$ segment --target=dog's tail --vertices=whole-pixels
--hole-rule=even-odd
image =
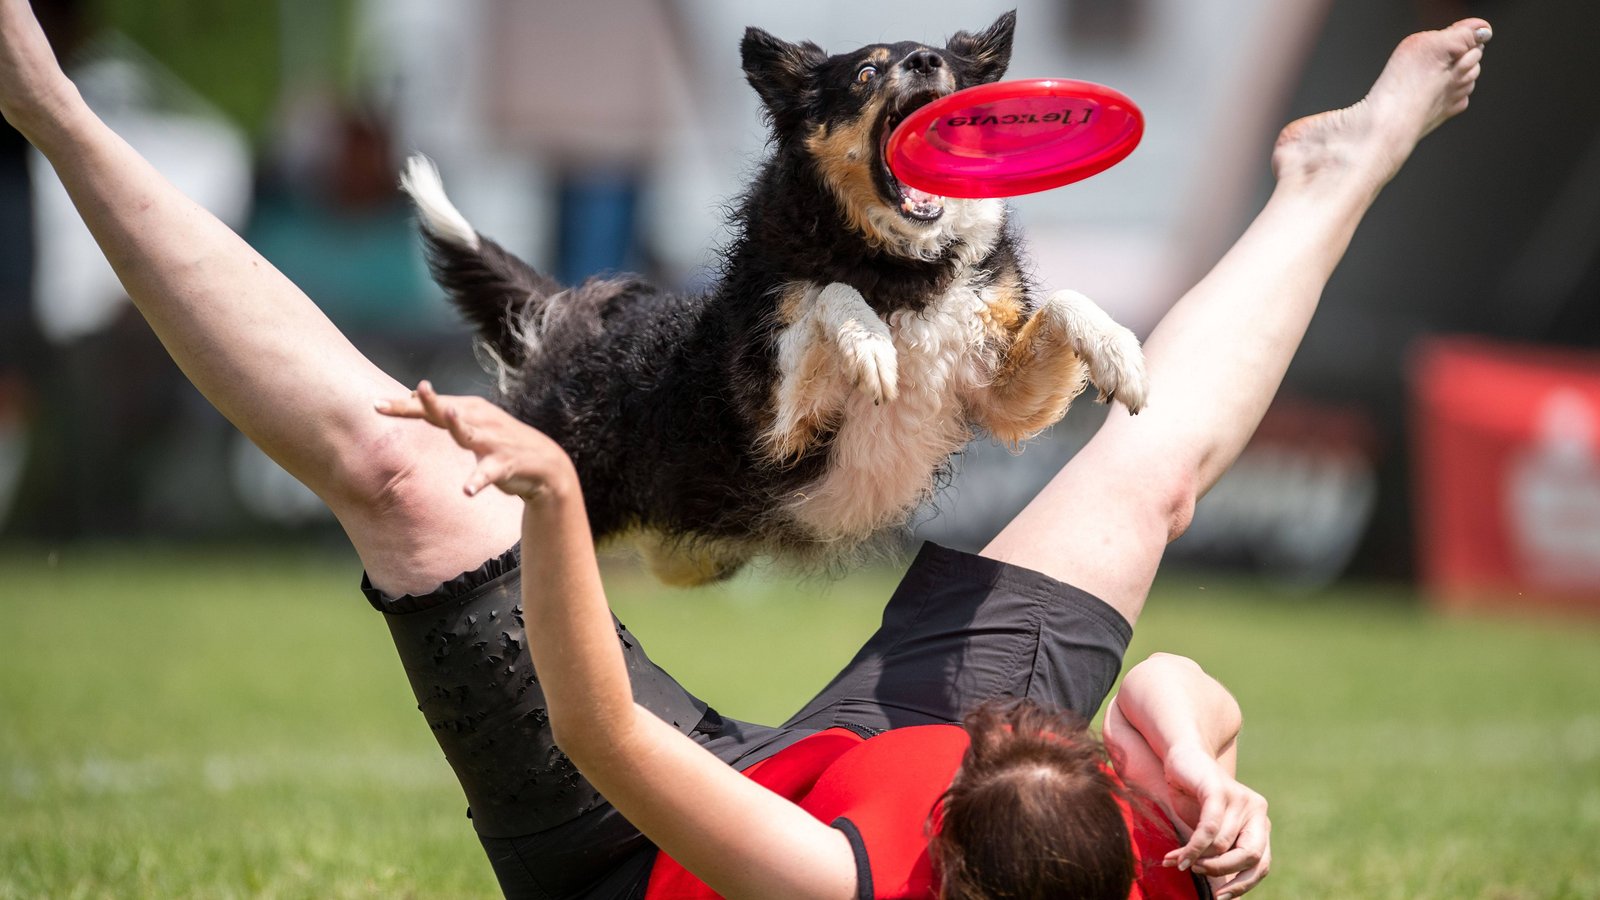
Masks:
[[[431,273],[466,318],[477,328],[482,344],[500,368],[518,368],[537,341],[538,322],[550,297],[564,290],[558,282],[542,274],[489,239],[483,238],[448,199],[435,164],[424,155],[411,156],[401,176],[401,187],[415,202]]]

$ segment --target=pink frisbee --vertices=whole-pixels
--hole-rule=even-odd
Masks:
[[[1051,189],[1093,176],[1126,158],[1140,142],[1144,127],[1142,112],[1128,97],[1109,87],[1090,82],[1059,79],[1034,79],[991,83],[962,90],[930,102],[907,117],[890,136],[886,152],[890,170],[903,184],[941,196],[961,198],[1008,197]]]

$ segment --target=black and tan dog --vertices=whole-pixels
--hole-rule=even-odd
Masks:
[[[953,454],[979,431],[1014,445],[1057,421],[1088,380],[1135,412],[1145,400],[1146,382],[1137,340],[1084,297],[1064,290],[1040,299],[1031,293],[1002,201],[945,199],[900,184],[884,161],[886,138],[900,119],[935,97],[1002,77],[1009,61],[1015,14],[1007,14],[981,33],[956,33],[943,49],[915,43],[882,44],[831,57],[812,43],[790,44],[752,27],[742,43],[743,69],[764,103],[771,128],[771,155],[737,206],[719,284],[707,294],[678,296],[626,275],[566,288],[528,267],[476,232],[449,202],[430,163],[413,158],[402,182],[417,204],[435,276],[475,326],[499,379],[499,403],[561,444],[577,463],[595,536],[634,535],[660,578],[693,584],[728,576],[758,552],[804,561],[830,560],[903,523],[930,494]]]

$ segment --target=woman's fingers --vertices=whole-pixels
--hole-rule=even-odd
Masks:
[[[443,411],[445,407],[443,400],[434,390],[429,382],[424,380],[406,397],[381,399],[375,402],[375,409],[382,414],[400,418],[423,419],[438,427],[447,427]]]
[[[1208,797],[1202,808],[1199,822],[1184,846],[1170,852],[1164,859],[1164,864],[1184,868],[1194,866],[1208,874],[1216,874],[1235,870],[1237,858],[1229,854],[1241,846],[1253,847],[1256,852],[1265,844],[1265,833],[1255,836],[1260,830],[1259,822],[1266,822],[1266,805],[1264,799],[1240,785],[1233,790],[1219,791]],[[1230,862],[1219,864],[1218,859],[1228,855]]]
[[[488,486],[498,484],[507,479],[511,474],[511,468],[507,462],[493,455],[489,455],[482,458],[464,486],[465,493],[469,496],[474,496]]]
[[[566,457],[557,445],[536,429],[519,421],[500,408],[479,397],[440,395],[429,382],[423,380],[409,396],[375,401],[375,408],[381,414],[399,418],[420,419],[449,432],[457,444],[473,453],[479,460],[462,488],[468,496],[475,496],[490,485],[510,494],[530,498],[544,490],[549,476],[566,471],[561,461]]]
[[[458,405],[447,401],[441,401],[446,426],[458,444],[464,448],[478,452],[487,450],[476,445],[477,431],[473,426],[467,422]]]
[[[1265,802],[1258,797],[1250,797],[1246,807],[1246,820],[1231,848],[1219,855],[1196,862],[1193,869],[1220,881],[1213,883],[1219,898],[1237,897],[1257,885],[1270,872],[1271,858],[1270,837],[1271,823],[1266,813]]]
[[[438,394],[427,380],[420,381],[415,393],[421,404],[427,421],[436,426],[454,431],[454,404]]]
[[[1211,792],[1209,796],[1204,797],[1198,822],[1187,843],[1182,847],[1169,853],[1163,860],[1166,865],[1174,865],[1183,870],[1187,869],[1208,852],[1221,830],[1228,805],[1219,792]]]
[[[402,398],[382,399],[375,401],[374,406],[379,413],[388,416],[402,418],[420,419],[424,418],[424,411],[421,404],[414,393]]]
[[[463,410],[471,398],[441,396],[428,381],[423,380],[409,397],[380,400],[375,403],[376,410],[382,414],[400,418],[422,419],[437,427],[448,430],[459,445],[468,449],[475,449],[474,444],[480,436],[480,430]]]
[[[1238,835],[1245,821],[1246,809],[1242,798],[1235,797],[1230,801],[1217,831],[1210,845],[1201,854],[1202,859],[1219,856],[1235,846]]]
[[[1258,864],[1262,855],[1260,849],[1236,846],[1217,856],[1199,860],[1193,865],[1194,870],[1208,876],[1229,876],[1250,868]]]
[[[1241,872],[1214,890],[1219,900],[1233,900],[1256,886],[1269,874],[1271,866],[1271,853],[1269,847],[1263,853],[1259,861],[1253,866]]]

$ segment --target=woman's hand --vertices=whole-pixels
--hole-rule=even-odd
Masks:
[[[1268,873],[1271,864],[1270,829],[1265,798],[1236,780],[1237,742],[1243,716],[1233,696],[1191,659],[1158,652],[1130,669],[1107,710],[1102,736],[1123,781],[1156,799],[1185,844],[1165,856],[1162,864],[1207,875],[1217,896],[1231,900],[1256,886]]]
[[[1249,890],[1268,874],[1271,861],[1270,838],[1271,827],[1265,797],[1239,782],[1217,757],[1198,743],[1188,742],[1170,746],[1164,760],[1165,778],[1171,789],[1171,804],[1183,819],[1196,823],[1186,845],[1168,854],[1163,864],[1193,869],[1212,879],[1212,885],[1219,898],[1233,898]]]
[[[472,497],[491,484],[508,494],[531,500],[549,491],[574,489],[577,485],[576,472],[569,456],[549,437],[480,397],[440,395],[424,380],[410,396],[401,399],[379,401],[375,406],[381,414],[401,418],[420,419],[448,431],[460,446],[474,453],[479,461],[464,486],[465,493]]]

